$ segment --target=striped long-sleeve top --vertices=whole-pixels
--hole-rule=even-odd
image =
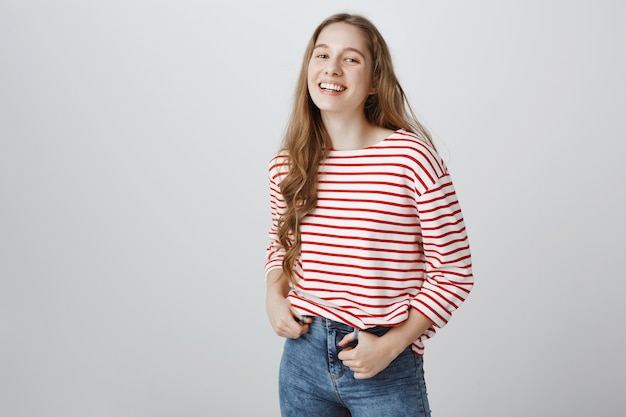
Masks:
[[[295,269],[298,284],[289,293],[288,298],[296,313],[325,317],[361,329],[377,326],[394,326],[407,319],[410,308],[415,308],[435,324],[411,345],[417,355],[423,354],[425,340],[434,335],[436,327],[444,326],[469,293],[473,285],[469,244],[461,209],[447,168],[435,150],[412,133],[399,129],[382,141],[365,149],[343,151],[331,150],[327,159],[320,165],[317,208],[302,220],[300,229],[302,245]],[[269,167],[270,203],[272,220],[265,272],[282,267],[284,250],[277,238],[277,223],[286,207],[280,191],[280,183],[288,169],[287,156],[282,152],[271,159]]]

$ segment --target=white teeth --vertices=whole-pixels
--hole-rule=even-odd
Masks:
[[[344,90],[345,90],[345,88],[339,85],[328,83],[321,83],[320,86],[322,89],[340,92]]]

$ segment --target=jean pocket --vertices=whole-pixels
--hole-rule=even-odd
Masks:
[[[339,352],[348,348],[353,348],[357,346],[358,345],[358,341],[359,329],[354,328],[353,332],[339,332],[338,331],[336,340],[337,348],[338,352]],[[354,336],[353,340],[345,345],[341,346],[337,344],[347,335],[351,333],[352,333]]]

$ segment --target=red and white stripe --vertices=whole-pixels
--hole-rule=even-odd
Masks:
[[[362,329],[375,326],[393,326],[406,320],[410,307],[415,308],[440,327],[446,324],[454,311],[465,300],[473,285],[469,245],[461,211],[450,176],[441,158],[431,147],[411,133],[399,129],[382,142],[365,149],[349,151],[332,151],[319,169],[318,203],[315,210],[301,221],[302,248],[296,271],[298,283],[288,297],[297,313],[326,317]],[[277,239],[277,222],[285,208],[279,185],[288,168],[285,153],[280,153],[271,160],[269,170],[271,211],[273,220],[267,252],[266,273],[281,266],[284,251]],[[416,354],[423,354],[423,341],[435,334],[434,326],[412,345]]]

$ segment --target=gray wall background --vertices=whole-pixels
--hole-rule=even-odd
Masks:
[[[626,108],[626,5],[620,1],[303,1],[228,2],[115,0],[107,2],[0,0],[0,416],[278,416],[277,371],[283,342],[269,328],[264,309],[263,259],[269,218],[266,166],[281,139],[303,50],[313,29],[323,18],[337,11],[355,11],[373,19],[390,44],[400,79],[419,115],[431,130],[454,178],[473,246],[476,288],[450,323],[428,344],[425,362],[431,403],[435,416],[616,416],[626,414],[622,392],[626,382],[623,254],[626,248],[624,141],[623,121]]]

